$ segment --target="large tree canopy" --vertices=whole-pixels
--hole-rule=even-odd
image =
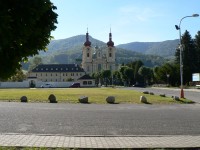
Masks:
[[[0,0],[0,78],[7,78],[15,73],[16,69],[20,69],[21,65],[20,64],[21,61],[26,60],[28,56],[32,56],[38,54],[39,50],[44,50],[47,44],[49,43],[51,35],[51,31],[55,30],[56,28],[55,24],[57,23],[57,14],[53,11],[57,8],[48,0]]]

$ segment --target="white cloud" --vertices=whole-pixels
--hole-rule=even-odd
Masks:
[[[151,20],[151,19],[163,16],[164,15],[159,14],[154,10],[150,8],[146,7],[142,7],[128,6],[124,6],[123,8],[122,6],[119,10],[119,11],[121,14],[123,18],[127,18],[132,20],[133,21],[138,21],[145,22]]]

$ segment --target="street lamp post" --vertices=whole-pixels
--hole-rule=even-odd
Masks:
[[[180,42],[179,40],[180,46],[179,45],[180,52],[180,74],[181,88],[180,98],[184,98],[183,82],[183,68],[182,55],[183,47],[181,37],[181,24],[182,20],[188,17],[197,17],[200,15],[198,14],[194,14],[190,16],[187,16],[183,17],[180,21],[179,26],[177,25],[175,25],[176,29],[179,30],[179,38]]]

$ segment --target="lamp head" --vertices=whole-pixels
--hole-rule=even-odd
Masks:
[[[175,25],[176,30],[179,30],[180,29],[178,25]]]
[[[192,17],[198,17],[200,15],[198,14],[193,14]]]

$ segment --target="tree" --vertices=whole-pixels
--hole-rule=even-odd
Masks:
[[[108,80],[111,76],[111,71],[109,70],[103,70],[101,74],[102,74],[102,78],[103,77],[106,84],[107,87],[108,81]]]
[[[113,76],[114,84],[120,85],[122,82],[120,74],[121,73],[117,70],[113,72]]]
[[[138,82],[140,78],[138,72],[140,67],[142,67],[144,65],[142,61],[138,60],[140,61],[136,61],[136,63],[134,71],[134,77],[136,82]]]
[[[183,50],[182,54],[183,54],[182,56],[183,60],[182,58],[183,66],[183,82],[184,84],[189,83],[192,79],[192,73],[195,73],[197,69],[197,61],[196,52],[195,48],[194,41],[191,37],[191,36],[187,30],[186,30],[182,37]]]
[[[19,71],[17,68],[16,73],[16,74],[12,76],[8,79],[8,81],[17,82],[24,81],[22,80],[26,79],[26,75],[24,73],[21,69]]]
[[[199,30],[195,36],[195,45],[196,53],[197,61],[196,66],[197,64],[197,68],[196,72],[200,73],[200,32]]]
[[[42,63],[42,58],[38,56],[35,56],[30,62],[29,69],[28,70],[30,71],[40,64]]]
[[[134,70],[132,68],[128,67],[126,69],[125,67],[124,73],[126,76],[128,82],[128,86],[130,86],[131,80],[133,80],[134,76]]]
[[[169,64],[171,63],[167,63],[162,66],[158,67],[156,67],[154,69],[154,77],[156,78],[157,82],[162,83],[164,82],[165,83],[169,84],[173,86],[180,84],[180,78],[179,65],[175,63]],[[167,78],[167,73],[170,76],[168,77]]]
[[[102,78],[101,72],[96,72],[91,74],[93,75],[91,76],[95,79],[95,83],[97,87],[101,82]]]
[[[144,65],[142,61],[140,60],[136,60],[138,61],[134,61],[132,62],[127,64],[127,66],[131,67],[133,69],[134,73],[134,78],[135,82],[138,82],[140,79],[140,75],[138,73],[139,68]]]
[[[119,70],[121,78],[124,83],[124,87],[125,86],[127,81],[127,77],[124,71],[128,66],[121,66],[121,68]]]
[[[124,86],[130,85],[130,84],[134,77],[134,70],[131,68],[127,66],[122,66],[119,71],[121,76],[122,81],[124,82]]]
[[[153,74],[152,70],[151,69],[151,68],[143,66],[141,67],[140,67],[138,71],[139,75],[141,75],[144,79],[144,83],[149,83],[151,81]]]
[[[46,46],[49,42],[51,37],[50,35],[52,31],[56,29],[55,25],[57,22],[57,14],[53,11],[57,8],[48,0],[1,0],[0,3],[0,40],[1,38],[0,47],[0,78],[7,78],[16,73],[16,69],[20,69],[21,65],[20,62],[27,60],[28,56],[32,56],[38,54],[39,50],[45,50]]]

